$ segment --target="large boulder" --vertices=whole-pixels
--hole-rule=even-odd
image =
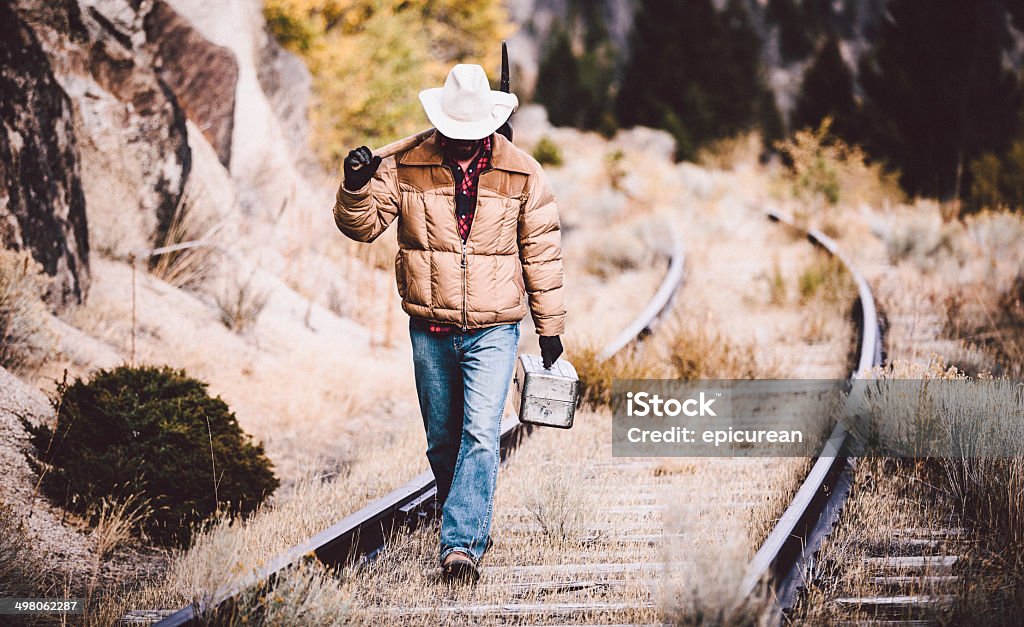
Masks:
[[[235,181],[239,202],[248,215],[264,220],[274,220],[290,207],[330,207],[334,190],[317,185],[316,177],[323,174],[301,163],[309,158],[309,149],[301,132],[310,85],[307,72],[285,52],[273,48],[277,45],[267,35],[261,0],[237,0],[230,2],[210,2],[206,0],[165,0],[207,39],[232,51],[239,65],[230,173]],[[316,214],[329,217],[329,212],[321,209]],[[297,126],[300,130],[298,137],[293,133]]]
[[[54,280],[48,297],[52,304],[60,306],[73,302],[78,303],[85,297],[89,281],[89,250],[85,199],[81,179],[80,159],[74,131],[73,108],[68,96],[58,83],[37,37],[7,2],[0,3],[0,243],[4,248],[27,249]]]
[[[235,91],[238,79],[238,63],[230,50],[209,41],[200,34],[181,16],[163,0],[157,0],[146,16],[144,22],[147,39],[154,48],[160,76],[173,91],[189,119],[196,123],[215,150],[221,163],[227,168],[230,162],[235,103]]]
[[[74,130],[81,157],[82,182],[89,218],[89,237],[93,250],[120,256],[132,249],[157,244],[175,216],[191,167],[191,156],[187,138],[186,117],[173,92],[153,68],[154,62],[142,24],[152,3],[129,0],[60,0],[52,2],[17,0],[17,12],[40,40],[56,79],[70,98],[74,112]]]

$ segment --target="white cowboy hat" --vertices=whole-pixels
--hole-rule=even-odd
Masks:
[[[449,73],[443,88],[432,88],[421,91],[419,96],[429,120],[442,135],[454,139],[474,140],[483,138],[491,134],[505,123],[518,105],[518,98],[513,94],[491,90],[485,71],[480,65],[458,64],[453,67]]]

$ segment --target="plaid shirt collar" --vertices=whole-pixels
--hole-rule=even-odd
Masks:
[[[492,140],[492,136],[489,135],[481,140],[483,144],[482,148],[477,157],[476,163],[470,165],[470,169],[475,169],[477,173],[484,169],[489,165],[492,158],[492,151],[493,147]],[[439,133],[438,134],[442,157],[443,164],[449,167],[457,166],[456,161],[450,156],[448,147],[449,143],[449,139]]]

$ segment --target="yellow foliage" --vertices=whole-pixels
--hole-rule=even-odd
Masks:
[[[788,178],[793,195],[812,204],[855,206],[859,204],[880,205],[887,201],[901,198],[895,174],[885,173],[879,164],[868,164],[866,155],[860,147],[846,143],[831,133],[832,118],[826,117],[817,129],[808,128],[796,132],[792,139],[775,143],[777,149],[789,158],[792,164]]]
[[[429,125],[416,96],[420,90],[441,85],[452,63],[477,63],[483,65],[492,78],[496,78],[500,66],[499,43],[512,32],[501,0],[480,0],[469,3],[452,0],[407,0],[399,3],[380,0],[265,0],[264,11],[270,30],[281,43],[304,59],[313,74],[315,97],[312,114],[315,150],[325,164],[334,168],[350,149],[363,144],[374,146],[417,132]]]

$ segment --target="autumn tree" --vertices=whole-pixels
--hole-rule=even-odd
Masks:
[[[512,31],[501,0],[481,0],[469,3],[452,0],[408,0],[398,3],[375,0],[266,0],[263,8],[268,28],[281,44],[304,59],[313,74],[315,100],[311,114],[314,130],[314,146],[325,165],[336,165],[349,149],[360,144],[376,145],[416,132],[428,125],[416,95],[422,89],[441,85],[452,63],[481,63],[494,78],[500,69],[500,41]]]

